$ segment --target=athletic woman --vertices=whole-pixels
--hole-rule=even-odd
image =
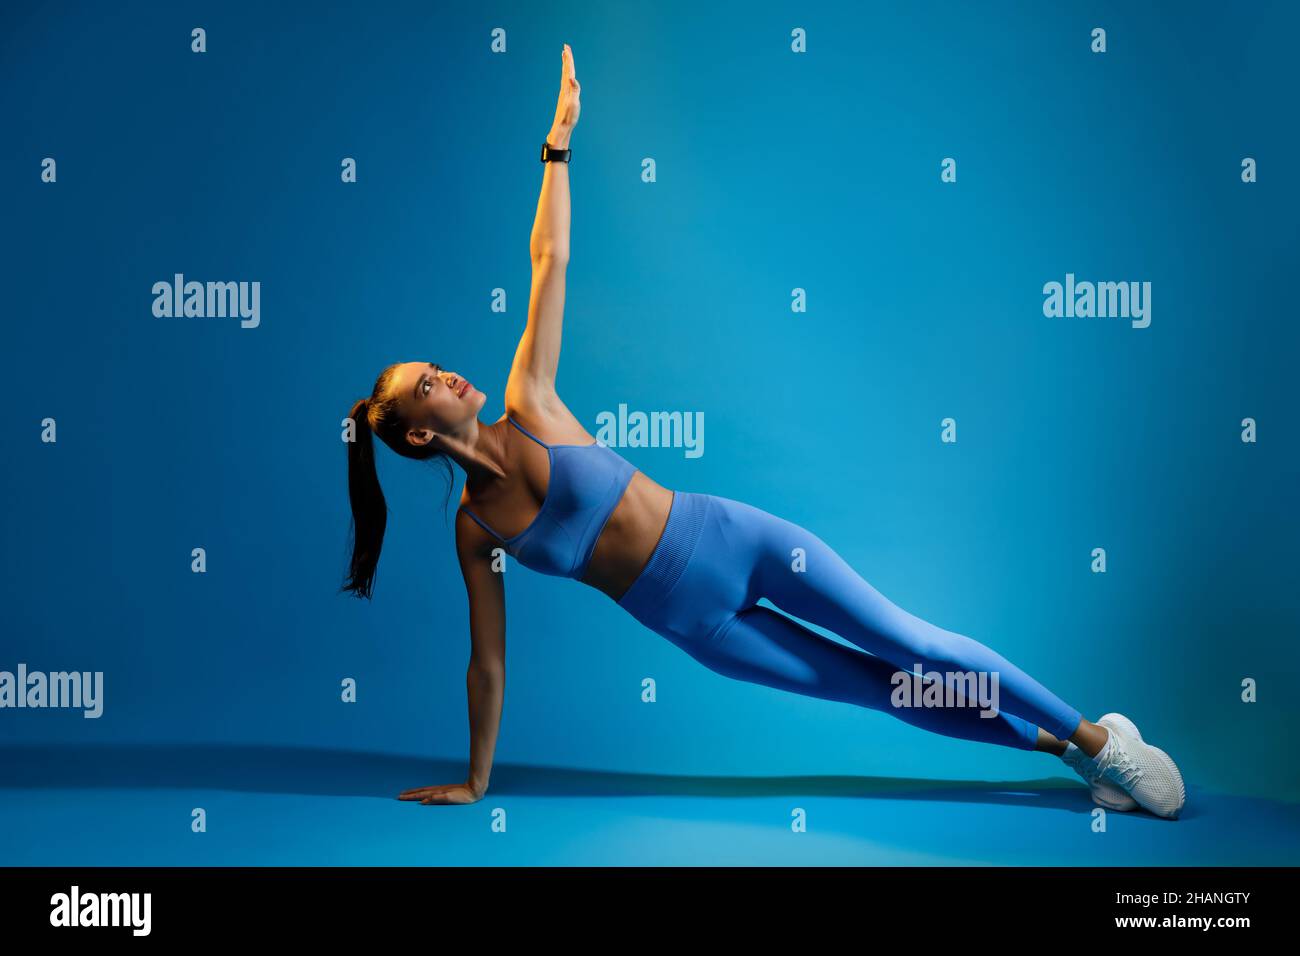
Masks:
[[[472,748],[466,781],[406,790],[399,797],[428,804],[463,804],[479,800],[487,790],[503,700],[505,655],[504,582],[499,570],[502,552],[540,573],[573,578],[602,591],[645,625],[717,673],[761,685],[880,710],[934,733],[1058,755],[1088,783],[1095,803],[1121,811],[1141,807],[1161,817],[1177,818],[1185,799],[1179,769],[1164,752],[1144,742],[1135,726],[1120,714],[1107,714],[1094,724],[1015,665],[976,641],[930,624],[890,603],[813,532],[747,504],[716,496],[665,489],[586,432],[555,391],[569,248],[570,204],[567,153],[580,110],[580,89],[570,48],[564,45],[557,112],[542,152],[545,173],[531,239],[532,277],[528,319],[505,386],[505,417],[487,425],[478,419],[487,397],[460,375],[431,362],[394,363],[380,373],[370,397],[354,404],[355,440],[348,444],[349,493],[353,520],[353,554],[344,590],[370,598],[387,517],[375,465],[372,432],[397,454],[416,460],[451,459],[467,476],[455,522],[457,553],[469,599],[471,652],[467,681]],[[987,694],[971,697],[976,683],[962,681],[963,674],[997,687],[999,705],[990,716]],[[825,628],[855,645],[851,648],[822,636],[787,614]],[[944,706],[916,706],[918,697]],[[757,604],[764,597],[781,610]]]

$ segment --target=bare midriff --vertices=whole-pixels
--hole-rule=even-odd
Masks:
[[[617,602],[623,596],[646,566],[666,526],[673,500],[673,492],[659,485],[642,472],[636,471],[603,529],[595,545],[583,582],[602,591]]]

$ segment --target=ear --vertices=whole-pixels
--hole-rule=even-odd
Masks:
[[[436,433],[432,430],[426,427],[411,427],[407,433],[407,438],[410,443],[417,446],[425,446],[436,437]]]

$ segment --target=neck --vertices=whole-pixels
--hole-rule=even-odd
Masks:
[[[442,436],[443,451],[465,471],[467,483],[472,487],[479,487],[505,477],[507,457],[501,422],[487,426],[475,419],[459,434]]]

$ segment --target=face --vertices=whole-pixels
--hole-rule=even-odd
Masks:
[[[471,385],[464,377],[427,362],[408,362],[399,366],[391,381],[392,393],[399,397],[404,416],[409,423],[408,441],[418,445],[426,444],[435,435],[455,432],[477,417],[486,400],[486,396]]]

